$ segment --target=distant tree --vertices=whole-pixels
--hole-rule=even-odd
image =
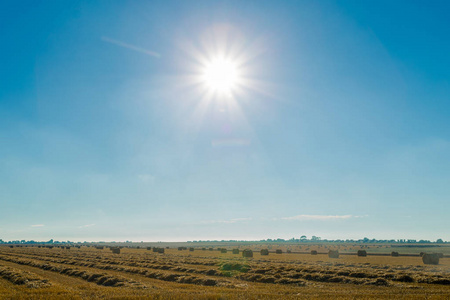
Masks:
[[[444,243],[442,239],[438,239],[437,238],[436,243]]]
[[[300,238],[301,241],[303,241],[307,240],[307,237],[304,235],[303,234]]]

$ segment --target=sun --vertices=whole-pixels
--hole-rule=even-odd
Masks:
[[[231,93],[239,84],[240,75],[239,74],[239,69],[236,63],[229,59],[218,57],[213,59],[205,64],[202,76],[203,81],[208,88],[214,92],[225,93]]]

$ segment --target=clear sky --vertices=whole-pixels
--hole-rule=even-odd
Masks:
[[[323,238],[438,239],[450,240],[450,42],[450,1],[54,1],[0,1],[0,239],[178,241],[190,240],[286,238],[317,235]],[[225,58],[237,74],[225,92],[212,86],[206,70],[219,57]]]

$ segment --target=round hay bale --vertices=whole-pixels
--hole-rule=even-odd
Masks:
[[[311,250],[311,255],[317,255],[318,254],[317,250]]]
[[[269,250],[267,249],[261,249],[260,252],[261,255],[269,255]]]
[[[120,254],[120,248],[111,248],[112,253],[115,254]]]
[[[209,251],[213,251],[214,249],[213,248],[209,248]]]
[[[152,249],[152,247],[148,247],[145,249],[150,250]]]
[[[157,251],[159,253],[164,254],[165,250],[164,248],[158,248]]]
[[[253,257],[253,251],[249,249],[244,249],[242,253],[243,257],[248,257],[246,258],[250,257]]]
[[[221,253],[227,253],[227,249],[226,248],[222,248],[221,251]]]
[[[283,253],[281,249],[277,249],[275,253],[278,254],[282,254]]]
[[[337,250],[329,250],[328,254],[329,258],[339,258],[339,251]]]
[[[205,251],[207,249],[203,247],[202,250],[203,251]]]
[[[232,252],[232,254],[239,254],[239,249],[233,249]]]
[[[190,246],[189,251],[194,251],[195,250],[192,246],[191,248]]]
[[[394,257],[398,257],[399,255],[399,253],[395,251],[393,251],[392,253],[391,251],[391,256]]]
[[[183,247],[178,247],[178,251],[180,251],[184,250]]]
[[[438,254],[434,253],[429,254],[425,253],[424,253],[422,257],[423,263],[426,264],[438,265],[439,263],[439,258]]]
[[[287,253],[291,253],[293,252],[289,249],[288,248]]]
[[[158,253],[158,249],[160,248],[154,247],[153,247],[152,251],[156,253]]]
[[[366,250],[358,250],[357,252],[357,256],[362,257],[366,257],[367,255],[367,254]]]

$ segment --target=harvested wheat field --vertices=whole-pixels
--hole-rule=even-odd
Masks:
[[[289,253],[278,254],[274,251],[262,256],[259,251],[253,251],[253,257],[245,258],[230,251],[209,250],[195,249],[195,251],[172,249],[165,249],[164,253],[150,251],[146,249],[121,248],[120,254],[114,254],[107,246],[103,249],[84,246],[80,248],[73,248],[0,247],[0,299],[71,299],[102,298],[133,299],[145,298],[164,299],[319,299],[327,298],[340,299],[448,299],[450,295],[450,258],[441,258],[439,265],[424,265],[419,256],[401,256],[397,257],[368,255],[367,257],[359,257],[355,255],[345,255],[338,258],[331,258],[320,252],[316,255]]]

